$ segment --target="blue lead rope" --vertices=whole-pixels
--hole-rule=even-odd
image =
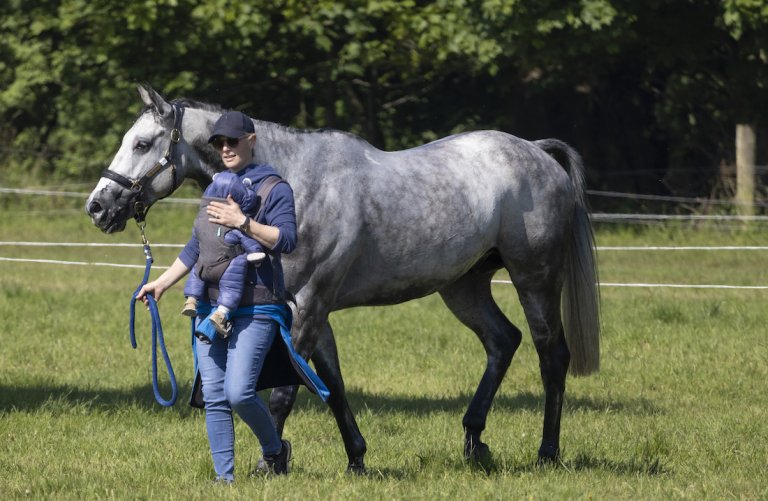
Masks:
[[[161,405],[169,407],[175,404],[178,394],[177,384],[174,372],[166,349],[159,312],[155,298],[150,293],[147,296],[150,314],[151,314],[152,336],[152,376],[154,396],[157,402]],[[149,245],[145,238],[142,230],[142,236],[144,240],[144,251],[146,258],[146,265],[143,279],[132,296],[130,303],[130,309],[129,326],[131,343],[133,348],[137,348],[135,333],[135,305],[138,293],[148,280],[153,259]],[[158,339],[168,373],[172,392],[170,400],[165,400],[162,396],[159,389],[157,373],[157,347]]]

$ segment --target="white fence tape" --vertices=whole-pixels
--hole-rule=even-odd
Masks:
[[[648,221],[768,221],[768,216],[720,215],[678,215],[656,214],[626,214],[592,213],[590,216],[593,222],[617,222],[628,223]],[[624,198],[642,200],[666,201],[680,203],[694,203],[704,205],[713,205],[730,206],[751,205],[757,207],[767,207],[768,203],[762,202],[747,204],[733,200],[726,200],[650,195],[594,190],[587,190],[587,195],[615,198]],[[12,194],[46,196],[74,197],[86,200],[90,193],[38,189],[6,188],[0,187],[0,193]],[[158,200],[163,203],[198,205],[201,198],[190,198],[168,197]]]
[[[763,290],[768,289],[768,286],[746,286],[732,285],[710,284],[667,284],[659,283],[655,284],[649,283],[618,283],[602,282],[598,285],[602,287],[633,287],[656,288],[700,289],[744,289]],[[147,265],[94,262],[70,261],[43,259],[36,259],[16,258],[0,257],[0,262],[13,262],[64,265],[90,266],[103,267],[128,268],[138,268],[143,269]],[[513,284],[508,280],[492,280],[491,283],[500,284]],[[167,266],[155,266],[156,269],[167,269]]]
[[[678,215],[656,214],[620,214],[594,213],[590,215],[593,222],[678,221],[768,221],[768,216],[718,215]],[[763,251],[768,250],[767,246],[597,246],[596,251]],[[705,284],[698,284],[600,283],[601,287],[691,288],[698,289],[768,289],[768,286],[748,286]],[[737,205],[733,201],[717,200],[689,199],[682,197],[665,197],[650,195],[588,190],[588,194],[592,195],[623,198],[695,203],[705,203],[725,205]],[[119,243],[25,242],[0,242],[0,246],[74,247],[142,247],[143,244]],[[145,265],[111,263],[12,258],[0,257],[0,261],[68,265],[128,268],[144,268]],[[4,188],[0,187],[0,193],[87,198],[88,194],[76,192],[43,190]],[[182,204],[199,204],[201,199],[175,198],[160,199],[160,202]],[[182,248],[183,244],[151,244],[155,247]],[[511,281],[493,280],[492,283],[511,284]],[[765,203],[756,203],[755,206],[765,206]],[[159,266],[155,268],[163,269],[168,267]]]
[[[144,269],[146,265],[137,265],[113,263],[91,262],[70,261],[39,259],[30,259],[14,258],[0,257],[0,261],[15,262],[36,263],[47,264],[68,265],[91,266],[126,268],[137,268]],[[159,266],[155,267],[164,269],[168,267]]]
[[[761,290],[768,289],[768,286],[748,286],[728,285],[706,284],[675,284],[653,283],[620,283],[600,282],[599,287],[621,287],[654,288],[667,288],[690,289],[754,289]],[[512,284],[512,282],[508,280],[492,280],[491,283],[502,284]]]
[[[735,251],[756,250],[763,251],[768,250],[768,246],[599,246],[594,248],[599,251]]]
[[[754,203],[740,201],[733,199],[728,199],[730,200],[689,197],[651,195],[610,191],[592,190],[586,190],[587,194],[593,196],[599,196],[611,198],[621,198],[637,200],[655,201],[707,205],[734,206],[743,206],[766,207],[768,206],[765,202],[752,202]]]
[[[745,222],[768,221],[768,216],[764,216],[756,215],[752,216],[742,215],[697,215],[693,214],[689,215],[651,214],[622,214],[600,213],[592,213],[589,218],[594,222],[623,222],[646,221],[740,221]]]
[[[26,189],[12,188],[4,188],[0,187],[0,193],[28,195],[49,196],[71,197],[84,199],[84,201],[89,197],[89,193],[61,191]],[[167,203],[184,204],[192,204],[196,205],[200,203],[200,198],[194,199],[186,198],[170,197],[168,198],[161,199],[157,202]]]
[[[768,204],[764,202],[756,202],[752,203],[739,201],[734,199],[713,199],[697,197],[690,197],[651,195],[611,191],[597,190],[586,190],[586,193],[591,196],[597,196],[611,198],[620,198],[651,201],[662,201],[680,203],[690,203],[704,205],[740,206],[747,205],[758,207],[766,207]],[[61,191],[25,188],[8,188],[0,187],[0,193],[47,196],[57,196],[76,197],[86,199],[90,193],[81,192]],[[177,198],[176,200],[184,200],[189,201],[194,199],[181,199]],[[200,202],[197,198],[196,202]]]
[[[143,244],[133,243],[91,243],[85,242],[83,243],[67,242],[14,242],[0,242],[0,246],[23,246],[46,247],[143,247]],[[184,244],[150,244],[154,247],[177,248],[183,248]]]
[[[600,287],[637,287],[660,288],[682,288],[705,289],[748,289],[763,290],[768,289],[768,286],[750,286],[728,285],[700,284],[667,284],[633,283],[626,284],[618,283],[605,283],[601,282]]]

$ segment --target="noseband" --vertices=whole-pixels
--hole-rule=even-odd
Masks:
[[[110,170],[106,169],[102,172],[101,176],[111,180],[132,192],[131,197],[135,200],[134,205],[135,212],[134,217],[138,223],[142,223],[145,219],[148,209],[148,205],[146,200],[145,185],[163,169],[167,166],[171,167],[172,181],[172,185],[168,195],[176,191],[177,185],[176,166],[173,162],[175,147],[179,142],[181,138],[181,125],[185,107],[174,103],[170,103],[174,114],[174,124],[171,134],[171,140],[165,154],[152,168],[139,178],[132,179]]]

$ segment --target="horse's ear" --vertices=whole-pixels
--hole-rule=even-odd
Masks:
[[[145,105],[154,108],[159,115],[164,117],[169,116],[172,112],[172,106],[158,93],[150,86],[147,84],[137,84],[137,89],[141,98]]]

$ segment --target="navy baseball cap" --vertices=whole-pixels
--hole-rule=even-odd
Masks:
[[[212,142],[215,137],[222,136],[232,138],[238,138],[255,132],[255,128],[251,119],[241,112],[237,111],[229,111],[222,115],[216,122],[208,142]]]

